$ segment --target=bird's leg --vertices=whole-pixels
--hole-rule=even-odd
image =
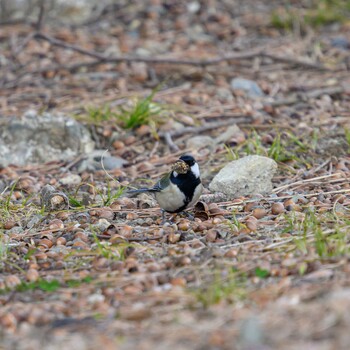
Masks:
[[[165,212],[165,210],[161,209],[162,215],[162,220],[161,224],[164,225],[166,221]]]
[[[187,216],[187,218],[193,221],[194,221],[195,217],[194,219],[194,216],[186,211],[184,211],[182,212],[186,215],[184,216]]]

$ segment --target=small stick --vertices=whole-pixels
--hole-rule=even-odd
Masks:
[[[277,192],[276,193],[280,192],[285,189],[296,185],[301,185],[307,183],[316,181],[328,178],[331,177],[338,176],[340,175],[336,173],[332,173],[334,174],[325,175],[299,181],[284,185],[277,188],[273,189],[273,192]]]
[[[173,142],[170,132],[164,132],[163,136],[170,150],[174,152],[178,152],[180,150],[178,146]]]
[[[35,29],[39,32],[42,28],[44,21],[46,9],[45,4],[45,0],[41,0],[40,4],[40,8],[37,23],[35,25]]]
[[[35,38],[47,41],[53,45],[72,50],[91,57],[96,58],[107,63],[134,62],[143,62],[153,64],[179,64],[204,67],[217,64],[228,61],[244,59],[250,59],[256,57],[266,57],[276,61],[295,64],[309,68],[321,70],[330,70],[330,69],[320,64],[309,62],[298,58],[294,58],[283,56],[279,56],[267,53],[263,47],[255,50],[244,52],[232,52],[225,55],[202,60],[170,58],[144,57],[138,57],[128,56],[118,57],[116,56],[112,57],[74,45],[65,42],[45,34],[37,32]]]

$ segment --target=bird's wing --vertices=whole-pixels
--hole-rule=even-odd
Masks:
[[[141,188],[133,190],[128,190],[126,193],[130,196],[134,196],[141,193],[150,192],[159,192],[163,190],[164,188],[168,186],[169,182],[170,174],[167,174],[161,178],[153,187],[149,188]]]
[[[155,184],[155,186],[151,189],[154,191],[158,192],[162,190],[168,186],[170,179],[170,173],[165,175]]]

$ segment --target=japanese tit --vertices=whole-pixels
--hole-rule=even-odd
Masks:
[[[164,212],[173,213],[179,213],[192,206],[197,202],[202,192],[203,188],[201,183],[199,167],[195,159],[190,155],[182,155],[175,163],[172,168],[171,172],[162,177],[152,188],[143,188],[128,191],[127,193],[132,195],[147,192],[155,193],[155,197],[162,211],[163,222],[164,220]]]

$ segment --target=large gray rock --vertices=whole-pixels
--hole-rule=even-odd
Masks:
[[[92,140],[88,129],[74,119],[66,117],[60,114],[56,115],[48,113],[39,116],[34,112],[29,112],[20,118],[12,118],[0,119],[0,168],[5,167],[11,164],[21,166],[32,164],[38,164],[56,160],[68,161],[78,155],[91,152],[94,148],[94,143]]]
[[[229,163],[215,176],[209,186],[210,190],[216,192],[221,192],[227,195],[227,197],[231,199],[239,196],[243,196],[253,194],[266,194],[272,191],[272,186],[271,180],[277,169],[277,163],[273,160],[269,158],[255,155],[251,155]]]

